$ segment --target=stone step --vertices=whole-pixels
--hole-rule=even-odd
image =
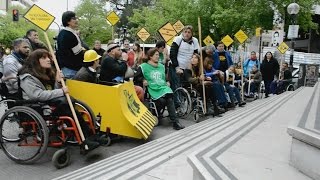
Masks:
[[[300,89],[289,95],[290,96],[282,97],[280,101],[275,102],[271,108],[264,108],[262,112],[256,112],[258,115],[258,117],[248,119],[247,123],[231,132],[225,137],[220,139],[219,142],[211,143],[210,139],[210,144],[203,146],[197,150],[188,155],[188,160],[189,164],[193,167],[194,171],[194,179],[228,179],[237,178],[231,175],[224,170],[220,164],[216,159],[220,154],[224,152],[224,149],[233,144],[239,140],[248,133],[268,118],[275,111],[285,104],[292,97],[302,90]]]
[[[246,107],[237,109],[230,113],[220,118],[216,118],[201,122],[195,125],[176,132],[162,138],[150,142],[122,153],[98,162],[58,178],[56,179],[95,179],[100,177],[104,177],[101,179],[107,179],[118,178],[123,175],[128,175],[130,177],[135,177],[140,171],[136,170],[142,166],[144,170],[151,169],[165,162],[183,152],[191,148],[197,147],[197,145],[203,142],[211,136],[215,135],[221,132],[225,129],[243,121],[248,113],[254,111],[262,111],[267,107],[272,107],[275,102],[280,102],[292,93],[288,92],[280,96],[273,96],[267,99],[250,103]]]

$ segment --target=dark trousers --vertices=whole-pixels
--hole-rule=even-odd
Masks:
[[[226,98],[224,89],[223,85],[219,82],[213,82],[212,89],[213,87],[213,93],[216,100],[217,98],[219,105],[226,105],[227,103],[227,98]]]
[[[235,98],[238,102],[238,103],[241,102],[240,93],[238,89],[239,88],[237,88],[234,86],[229,85],[231,84],[225,83],[225,86],[229,96],[232,103],[234,103]]]
[[[270,80],[264,80],[265,86],[265,96],[268,96],[269,95],[271,91],[270,87],[273,80],[274,79]]]
[[[66,97],[62,96],[64,97],[55,98],[47,102],[50,106],[54,106],[56,108],[53,112],[53,115],[56,116],[68,116],[72,118],[73,118],[73,116],[70,108],[67,101]],[[82,130],[85,137],[86,138],[90,136],[91,134],[91,132],[88,125],[83,118],[79,112],[75,109],[76,114],[80,125]],[[76,101],[72,98],[71,98],[72,102]]]
[[[167,106],[168,114],[169,112],[169,117],[172,122],[176,122],[177,121],[177,117],[174,104],[173,98],[173,94],[167,94],[162,97],[156,100],[155,103],[158,111],[158,115],[159,114],[161,110],[165,108],[165,106]]]

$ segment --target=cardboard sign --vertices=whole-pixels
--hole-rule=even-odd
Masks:
[[[111,11],[107,16],[106,18],[110,23],[113,27],[120,19],[118,15],[113,11]]]
[[[25,20],[26,19],[44,31],[46,31],[50,26],[55,19],[55,17],[44,10],[42,9],[38,6],[34,4],[26,13],[24,16]]]
[[[232,38],[228,35],[227,35],[221,40],[224,44],[224,45],[228,47],[234,42]]]
[[[215,44],[214,43],[213,39],[209,36],[211,35],[209,35],[202,41],[204,42],[206,46],[211,45]]]
[[[167,42],[171,39],[176,36],[177,33],[173,26],[172,27],[171,23],[167,22],[169,23],[167,23],[161,27],[158,31],[159,33],[165,41],[166,42]]]
[[[235,35],[236,39],[242,44],[248,39],[248,37],[245,33],[245,32],[240,29]]]
[[[184,26],[182,22],[179,20],[173,24],[173,26],[176,32],[179,33],[183,30]]]
[[[284,42],[282,42],[278,47],[277,49],[283,54],[289,49],[288,45]]]
[[[147,40],[150,35],[150,34],[145,28],[141,28],[137,33],[137,36],[144,42]]]

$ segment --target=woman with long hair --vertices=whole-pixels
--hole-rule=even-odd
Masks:
[[[131,62],[128,61],[128,65],[134,69],[137,69],[139,65],[143,63],[142,61],[143,59],[143,51],[141,49],[140,44],[136,42],[137,43],[134,43],[133,47],[133,51],[130,51],[128,54],[128,56],[132,58],[134,60]]]
[[[50,54],[47,50],[42,49],[38,49],[31,53],[22,67],[18,72],[20,80],[20,84],[22,91],[23,99],[28,100],[33,100],[46,103],[49,105],[55,106],[56,108],[52,113],[52,115],[57,116],[67,116],[72,117],[72,114],[67,102],[65,95],[68,91],[67,87],[61,87],[60,82],[63,73],[56,73],[55,69],[52,66],[52,58]],[[91,132],[88,126],[80,114],[76,110],[76,112],[81,128],[86,139],[82,144],[82,148],[83,146],[88,144],[89,150],[93,149],[99,146],[99,143],[91,140],[94,136],[92,136]]]
[[[275,76],[278,75],[279,71],[279,65],[278,61],[274,58],[271,52],[267,52],[265,56],[264,55],[264,60],[262,61],[261,68],[262,78],[264,82],[265,86],[265,96],[266,98],[269,97],[270,89],[271,82],[273,81]]]
[[[205,80],[205,79],[201,72],[199,63],[201,59],[199,55],[195,53],[195,54],[192,55],[191,62],[189,66],[184,72],[185,79],[195,87],[200,94],[201,92],[201,96],[203,96],[202,83],[203,82],[205,86],[206,97],[208,97],[212,104],[212,106],[209,104],[207,104],[208,113],[206,114],[210,114],[217,115],[224,112],[224,109],[218,107],[217,104],[217,100],[215,97],[213,87],[213,83],[209,80]],[[209,107],[211,107],[213,106],[213,110]]]

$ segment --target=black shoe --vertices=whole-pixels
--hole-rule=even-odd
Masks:
[[[100,143],[99,145],[99,142],[93,141],[88,138],[86,139],[85,140],[81,145],[81,149],[82,148],[87,151],[90,151],[98,147],[99,147]],[[87,148],[89,149],[85,149],[85,146],[89,147]]]
[[[207,107],[207,111],[205,115],[214,115],[214,110],[213,109],[209,107],[208,109]]]
[[[247,102],[242,101],[237,105],[240,107],[244,106],[246,103]]]
[[[265,95],[265,98],[268,98],[269,96],[270,95]]]
[[[180,122],[176,121],[178,122],[173,122],[173,129],[178,130],[185,128],[185,126],[181,125]]]

